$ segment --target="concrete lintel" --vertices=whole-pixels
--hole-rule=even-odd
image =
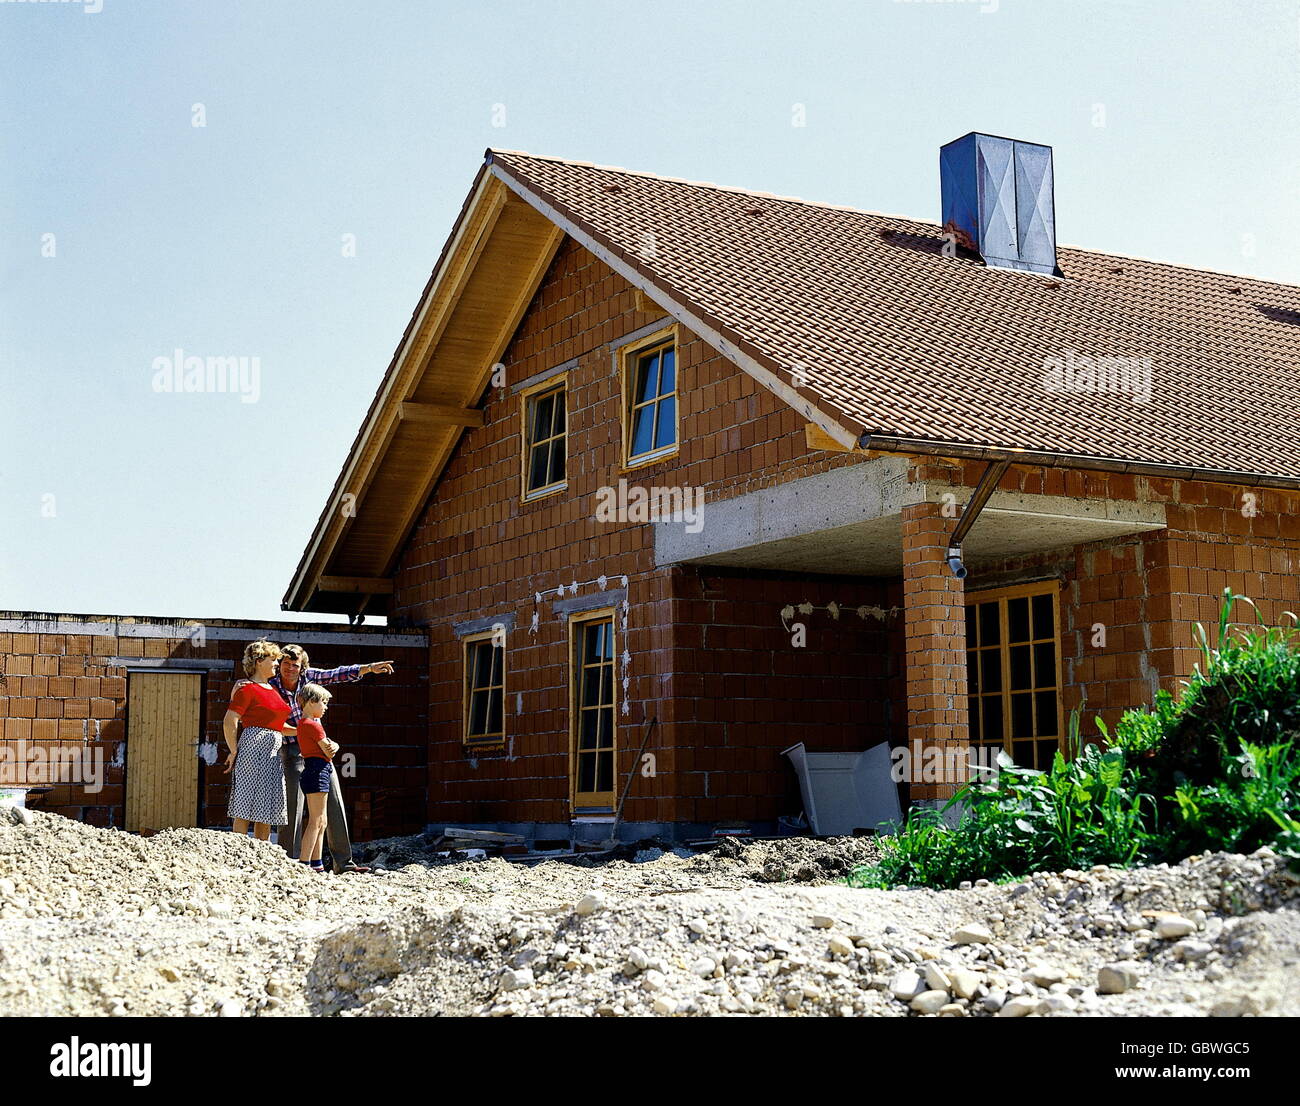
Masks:
[[[511,386],[510,391],[512,395],[534,386],[576,368],[581,360],[580,355],[565,362],[537,372]]]
[[[561,600],[556,600],[551,603],[552,611],[556,616],[567,617],[572,614],[608,607],[620,607],[627,598],[627,589],[620,588],[594,592]]]
[[[488,616],[453,624],[452,628],[455,636],[459,639],[475,634],[492,630],[497,624],[502,625],[507,632],[513,630],[515,626],[516,617],[514,611],[495,616]]]
[[[969,564],[983,564],[1005,557],[1068,547],[1161,529],[1166,526],[1165,507],[1161,504],[1122,500],[1101,500],[1002,492],[994,495],[971,529],[963,547]]]
[[[616,357],[619,350],[659,331],[673,324],[676,320],[670,315],[664,315],[660,318],[642,326],[607,343],[607,350]],[[613,363],[617,372],[617,360]]]

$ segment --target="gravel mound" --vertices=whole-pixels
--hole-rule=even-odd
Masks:
[[[857,866],[875,861],[879,855],[879,846],[871,837],[839,837],[819,839],[796,837],[756,841],[726,836],[713,848],[696,854],[649,840],[632,845],[621,845],[610,853],[570,857],[555,862],[583,868],[602,868],[621,862],[641,863],[658,862],[669,868],[675,859],[688,861],[686,871],[698,877],[726,876],[764,883],[792,882],[812,885],[839,882]],[[455,856],[447,857],[434,850],[434,839],[424,835],[380,839],[355,848],[355,853],[365,863],[389,869],[414,864],[431,867],[460,862]]]
[[[210,830],[174,830],[145,839],[36,812],[0,812],[0,1013],[7,1015],[212,1016],[648,1015],[1111,1016],[1300,1015],[1300,882],[1272,852],[1196,856],[1174,866],[1038,874],[1020,884],[938,892],[857,890],[833,881],[874,856],[871,839],[729,841],[695,857],[650,849],[585,867],[553,860],[527,866],[498,859],[437,861],[399,839],[382,843],[394,868],[376,875],[316,876],[269,844]]]
[[[790,882],[813,885],[841,882],[855,867],[874,862],[880,855],[879,845],[871,837],[838,837],[819,839],[794,837],[774,840],[752,841],[725,837],[717,848],[690,860],[691,870],[703,876],[719,873],[739,874],[756,882],[775,883]]]

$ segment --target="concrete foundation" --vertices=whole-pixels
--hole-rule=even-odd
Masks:
[[[530,848],[538,841],[566,840],[587,845],[599,844],[610,839],[610,823],[499,823],[455,823],[456,828],[514,834],[521,836]],[[711,823],[665,822],[624,822],[618,826],[616,841],[621,844],[629,844],[654,837],[668,843],[676,843],[713,837],[718,826]],[[753,822],[747,824],[748,833],[740,836],[763,837],[777,836],[778,828],[775,822]],[[425,834],[435,836],[443,830],[444,823],[426,825]]]

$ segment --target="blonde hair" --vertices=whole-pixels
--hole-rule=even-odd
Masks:
[[[243,652],[242,666],[246,676],[251,677],[255,674],[258,662],[268,658],[278,660],[281,655],[281,647],[270,641],[263,638],[248,644]]]
[[[282,653],[282,657],[287,657],[298,662],[302,670],[304,677],[309,666],[308,655],[306,651],[301,646],[294,644],[283,646]]]
[[[300,707],[312,702],[328,703],[332,698],[331,692],[326,688],[318,684],[310,683],[303,686],[297,693],[297,700]]]

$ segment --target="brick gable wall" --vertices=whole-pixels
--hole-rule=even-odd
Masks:
[[[621,751],[640,744],[641,726],[657,713],[660,724],[654,741],[659,777],[637,779],[624,816],[633,821],[707,821],[738,817],[751,784],[759,786],[765,816],[797,812],[792,775],[778,755],[800,728],[785,721],[763,722],[759,692],[716,692],[715,675],[727,689],[744,680],[773,681],[772,649],[789,640],[778,617],[782,607],[807,591],[775,580],[730,580],[706,608],[723,623],[694,618],[701,595],[696,572],[655,568],[651,527],[595,521],[596,492],[624,477],[634,486],[705,487],[706,503],[848,464],[854,456],[807,451],[803,418],[685,329],[679,331],[678,388],[683,397],[679,455],[627,472],[620,471],[620,385],[609,345],[663,317],[659,311],[638,311],[632,288],[584,248],[565,240],[505,356],[507,385],[485,397],[485,427],[466,434],[410,538],[395,576],[394,621],[430,626],[430,822],[567,821],[568,719],[567,623],[552,611],[558,586],[628,576],[628,636],[631,713],[619,715]],[[515,616],[507,645],[507,746],[468,757],[461,743],[462,658],[453,624],[498,614]],[[520,503],[520,403],[511,386],[576,358],[569,372],[568,491],[536,501]],[[857,726],[846,726],[844,714],[864,697],[865,681],[884,678],[885,650],[872,632],[836,660],[835,688],[806,706],[802,733],[824,734],[852,749],[879,732],[870,707]],[[855,595],[854,603],[881,604],[882,584],[848,580],[849,587],[823,586],[824,595]],[[710,734],[734,749],[746,724],[746,749],[733,770],[717,768]],[[847,662],[855,650],[863,656],[860,671]],[[620,784],[632,758],[620,755]],[[598,593],[596,584],[582,584],[579,595]],[[536,635],[529,632],[535,607],[540,618]]]

